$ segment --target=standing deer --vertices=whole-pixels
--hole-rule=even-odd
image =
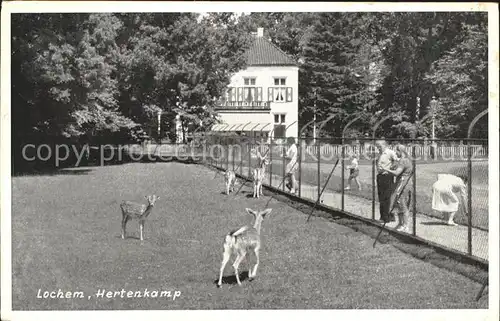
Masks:
[[[148,205],[127,201],[123,201],[120,205],[122,212],[122,232],[121,236],[125,240],[126,228],[127,223],[130,219],[139,221],[140,233],[140,238],[141,242],[144,238],[143,237],[144,224],[146,220],[152,211],[156,201],[161,198],[153,195],[151,196],[145,196],[148,202]]]
[[[263,195],[262,190],[262,184],[264,180],[266,171],[266,167],[272,162],[267,159],[267,155],[263,156],[261,155],[259,151],[255,151],[256,155],[258,159],[258,167],[254,168],[252,172],[253,184],[253,197],[256,198],[260,198],[261,195]]]
[[[236,176],[233,170],[227,170],[224,175],[225,181],[225,187],[226,195],[227,195],[234,190],[234,185],[236,181]]]
[[[260,236],[261,224],[263,220],[273,209],[266,209],[262,211],[257,211],[247,208],[245,210],[250,214],[254,215],[255,221],[253,227],[248,226],[244,226],[237,230],[233,231],[226,235],[223,247],[224,250],[223,257],[218,283],[218,287],[221,287],[222,283],[222,278],[225,266],[230,259],[233,253],[237,255],[233,263],[237,283],[241,286],[238,269],[240,264],[248,252],[252,251],[255,253],[256,261],[252,271],[250,267],[248,273],[250,281],[255,278],[259,262],[259,251],[261,247],[261,241]]]

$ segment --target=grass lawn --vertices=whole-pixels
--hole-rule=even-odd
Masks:
[[[274,210],[263,224],[261,260],[256,280],[252,282],[244,281],[242,287],[236,286],[230,263],[226,268],[224,286],[219,290],[215,285],[222,257],[222,245],[225,233],[251,222],[251,217],[244,211],[245,207],[261,209],[269,198],[249,199],[250,188],[246,186],[238,196],[224,196],[222,178],[203,166],[172,163],[133,164],[70,170],[48,176],[22,176],[13,178],[12,231],[13,310],[187,309],[337,309],[420,308],[431,309],[454,308],[487,308],[487,297],[475,302],[474,297],[480,285],[463,276],[411,257],[388,244],[381,244],[372,249],[373,238],[319,217],[306,224],[304,214],[274,199],[269,206]],[[143,196],[154,193],[161,197],[145,226],[145,241],[138,240],[138,223],[128,224],[128,239],[120,239],[121,212],[118,205],[123,199],[145,201]],[[96,292],[103,291],[161,291],[182,292],[178,298],[96,298]],[[82,291],[85,297],[70,299],[37,299],[38,290],[43,291]],[[246,271],[248,264],[244,261],[240,267],[241,271]]]

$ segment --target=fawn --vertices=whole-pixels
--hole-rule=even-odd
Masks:
[[[260,195],[263,195],[262,190],[262,184],[264,180],[265,176],[266,168],[272,162],[267,159],[267,156],[262,156],[259,151],[256,151],[259,163],[258,167],[253,169],[252,173],[253,181],[253,197],[256,198],[260,198]]]
[[[227,170],[224,175],[225,181],[226,195],[227,195],[234,190],[234,185],[236,182],[236,176],[234,172],[235,171]]]
[[[256,258],[256,262],[252,271],[251,267],[248,273],[250,281],[255,278],[259,262],[259,252],[261,245],[260,232],[262,220],[273,210],[271,209],[266,209],[262,211],[257,211],[247,208],[245,210],[250,214],[254,215],[255,221],[253,227],[245,226],[226,235],[223,247],[224,250],[223,255],[222,266],[221,264],[219,279],[217,284],[220,288],[222,284],[222,278],[225,266],[230,259],[233,253],[237,255],[233,263],[233,267],[235,272],[237,282],[241,287],[241,284],[238,272],[238,268],[241,262],[249,251],[254,251]]]
[[[148,201],[148,205],[127,201],[123,201],[120,205],[122,212],[122,232],[121,237],[125,240],[126,228],[127,223],[130,219],[139,221],[140,231],[140,238],[141,242],[144,238],[143,237],[144,224],[147,218],[151,213],[156,201],[161,198],[154,195],[150,196],[144,196]]]

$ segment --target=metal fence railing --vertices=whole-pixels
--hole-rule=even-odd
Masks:
[[[481,259],[488,260],[488,141],[468,138],[458,143],[447,140],[391,139],[386,140],[389,149],[393,149],[398,144],[404,145],[414,174],[406,187],[410,195],[410,228],[408,232],[414,235]],[[377,159],[380,154],[375,146],[376,139],[371,138],[355,139],[344,139],[340,138],[320,139],[301,138],[296,140],[298,153],[295,175],[298,187],[296,193],[299,197],[317,201],[324,184],[337,160],[341,159],[319,200],[324,205],[377,221],[380,217],[380,207],[377,182]],[[250,172],[257,164],[257,160],[250,150],[259,150],[262,155],[267,154],[271,163],[267,169],[265,185],[276,187],[285,192],[289,192],[288,188],[282,183],[288,161],[284,156],[289,145],[282,140],[257,141],[246,138],[233,137],[231,143],[226,144],[220,139],[216,140],[222,152],[211,155],[205,161],[222,169],[231,169],[251,180]],[[433,185],[440,174],[450,174],[469,178],[466,193],[468,199],[464,201],[459,197],[460,205],[454,220],[457,226],[445,225],[445,213],[433,210]],[[357,180],[350,175],[349,167],[354,153],[358,155],[358,171]],[[408,195],[403,198],[408,202]]]
[[[404,145],[414,173],[406,188],[411,196],[409,207],[411,215],[409,233],[432,242],[488,261],[488,227],[489,223],[488,180],[488,139],[472,139],[469,130],[469,137],[461,140],[399,139],[386,139],[389,150],[400,144]],[[296,196],[324,204],[323,205],[376,221],[380,218],[380,201],[379,192],[384,192],[377,184],[377,159],[380,154],[375,145],[376,137],[353,139],[344,137],[324,139],[314,139],[307,137],[296,138],[298,156],[294,173],[297,184]],[[251,170],[257,166],[257,159],[252,150],[257,150],[270,160],[264,184],[277,188],[286,193],[290,191],[284,182],[288,161],[284,155],[290,146],[285,139],[256,138],[232,135],[214,135],[205,133],[188,144],[139,144],[80,146],[78,150],[89,147],[80,166],[89,164],[102,165],[108,163],[147,160],[193,160],[217,167],[223,170],[231,170],[251,180]],[[458,226],[444,225],[445,213],[433,209],[433,185],[440,174],[449,174],[468,177],[469,182],[466,187],[466,201],[461,200],[454,219]],[[24,164],[16,158],[32,159],[37,151],[38,142],[27,140],[32,147],[15,152],[17,169]],[[358,174],[351,176],[349,168],[353,154],[358,154]],[[70,157],[61,162],[62,166],[71,166],[76,160]],[[50,159],[42,164],[27,162],[30,166],[42,166],[54,160]],[[403,200],[408,201],[407,194]]]

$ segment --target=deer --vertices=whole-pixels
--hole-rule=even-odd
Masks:
[[[254,168],[252,172],[253,184],[253,197],[256,198],[260,198],[261,195],[263,195],[262,190],[262,184],[264,180],[266,171],[266,167],[272,162],[267,159],[267,154],[263,156],[261,155],[259,151],[254,151],[258,159],[258,167]]]
[[[220,270],[219,279],[217,285],[220,289],[222,285],[222,278],[225,267],[233,254],[237,254],[233,263],[236,279],[239,286],[241,286],[241,282],[239,276],[238,268],[240,264],[245,257],[247,253],[252,251],[255,253],[256,261],[254,266],[248,270],[249,280],[251,281],[255,278],[259,262],[259,251],[261,247],[261,242],[260,233],[262,220],[273,210],[269,208],[262,211],[255,211],[249,208],[245,208],[246,212],[253,215],[255,220],[253,226],[244,226],[227,234],[223,246],[223,258]]]
[[[234,190],[234,186],[236,182],[236,177],[235,172],[231,170],[227,170],[224,175],[225,181],[225,187],[226,195],[227,195]]]
[[[123,201],[120,206],[122,213],[122,231],[121,235],[122,239],[125,239],[126,231],[126,227],[127,223],[130,219],[139,221],[140,233],[140,240],[143,241],[144,240],[143,233],[144,228],[144,224],[146,220],[151,213],[157,200],[161,198],[155,195],[145,196],[146,200],[149,201],[147,205],[139,203],[128,201]]]

